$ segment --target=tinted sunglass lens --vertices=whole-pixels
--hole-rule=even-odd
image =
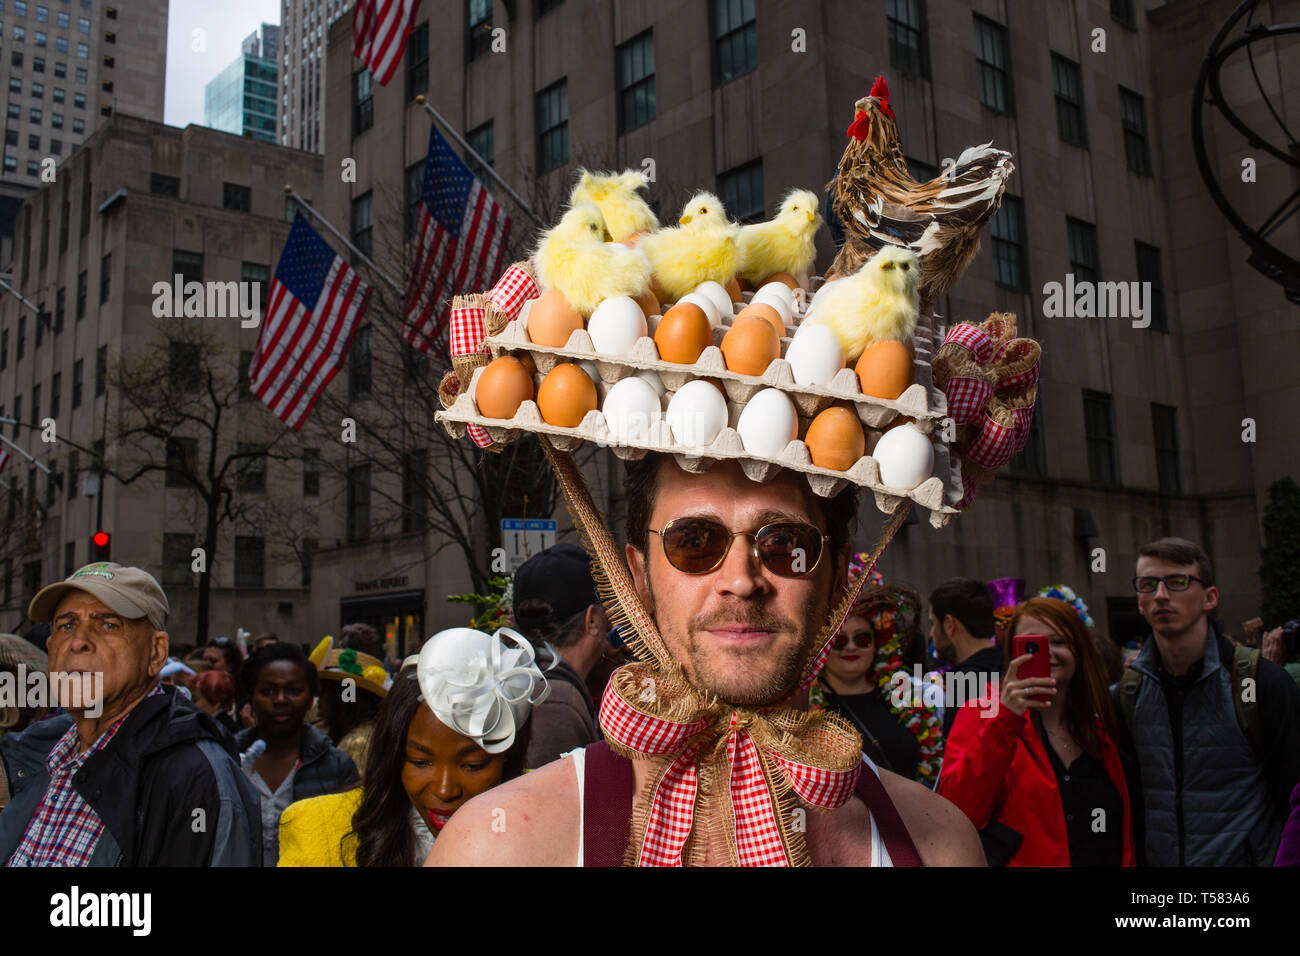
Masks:
[[[757,549],[764,563],[773,573],[784,576],[800,576],[808,573],[817,565],[820,554],[822,541],[820,532],[810,525],[795,523],[781,523],[767,526],[760,531],[756,541]]]
[[[676,568],[687,573],[700,573],[710,570],[717,565],[726,550],[730,537],[725,528],[716,522],[703,519],[691,519],[673,523],[663,534],[665,553],[670,563]]]

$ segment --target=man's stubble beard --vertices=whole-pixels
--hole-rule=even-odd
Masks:
[[[681,638],[687,660],[678,662],[687,667],[685,677],[698,690],[714,694],[725,703],[741,707],[759,707],[777,704],[789,698],[798,688],[808,656],[805,651],[821,630],[829,610],[829,599],[813,604],[801,628],[793,621],[769,613],[750,602],[743,602],[728,610],[695,618],[688,623],[686,632]],[[801,638],[792,644],[779,644],[776,649],[781,655],[775,666],[756,684],[739,685],[727,677],[713,673],[710,662],[701,652],[698,633],[723,620],[738,620],[756,627],[775,628],[787,633],[794,631]],[[657,603],[648,572],[646,584],[650,602],[648,611],[667,642],[668,638],[657,615]],[[769,659],[772,652],[765,651],[761,653],[732,655],[732,660],[739,662],[751,657],[757,660]]]

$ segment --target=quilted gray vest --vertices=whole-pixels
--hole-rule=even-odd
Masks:
[[[1140,768],[1145,804],[1145,847],[1148,865],[1184,866],[1269,866],[1277,852],[1283,820],[1270,798],[1263,770],[1238,722],[1233,704],[1230,669],[1222,663],[1215,631],[1211,627],[1200,677],[1183,692],[1182,740],[1173,741],[1167,699],[1156,670],[1157,647],[1154,637],[1149,637],[1131,667],[1144,675],[1135,705],[1132,731]],[[1183,748],[1183,781],[1180,789],[1175,774],[1174,747]]]

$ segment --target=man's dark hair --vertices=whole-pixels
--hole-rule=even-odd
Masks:
[[[528,626],[518,625],[520,632],[535,645],[550,643],[559,650],[575,644],[582,634],[589,605],[563,621],[551,621],[538,625]],[[553,609],[549,603],[539,599],[526,599],[520,603],[516,609],[516,618],[535,619],[552,613]]]
[[[661,461],[668,456],[663,453],[651,453],[637,461],[626,461],[624,491],[627,504],[626,529],[628,543],[644,552],[648,545],[649,522],[654,506]],[[831,555],[837,555],[850,541],[856,525],[858,509],[858,487],[850,484],[834,497],[824,498],[809,491],[809,496],[819,508],[829,538]]]
[[[930,593],[929,602],[936,619],[940,622],[950,613],[974,638],[991,639],[995,632],[995,624],[992,599],[984,583],[974,578],[954,577],[943,581]]]
[[[1173,564],[1184,566],[1195,565],[1197,569],[1197,575],[1207,588],[1213,584],[1212,568],[1207,554],[1200,546],[1189,540],[1176,537],[1165,537],[1148,543],[1139,549],[1139,556],[1157,558]]]
[[[300,667],[308,684],[310,693],[314,697],[319,694],[319,681],[316,668],[300,648],[295,645],[284,643],[268,644],[250,654],[238,672],[238,687],[240,701],[245,702],[251,699],[262,669],[270,663],[281,661],[287,661]]]
[[[385,644],[374,627],[364,623],[354,623],[344,626],[340,632],[339,641],[339,649],[353,649],[370,655],[382,661],[385,657],[386,651]]]

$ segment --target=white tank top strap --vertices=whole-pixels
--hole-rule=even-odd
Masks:
[[[893,867],[892,860],[881,838],[874,813],[869,812],[871,831],[871,867]],[[873,772],[879,779],[879,771],[875,764],[864,753],[863,761],[866,766],[863,772]]]
[[[573,759],[577,783],[580,813],[578,823],[579,843],[576,866],[584,867],[584,855],[583,836],[585,829],[585,808],[584,804],[585,794],[585,748],[578,748],[562,755]]]

